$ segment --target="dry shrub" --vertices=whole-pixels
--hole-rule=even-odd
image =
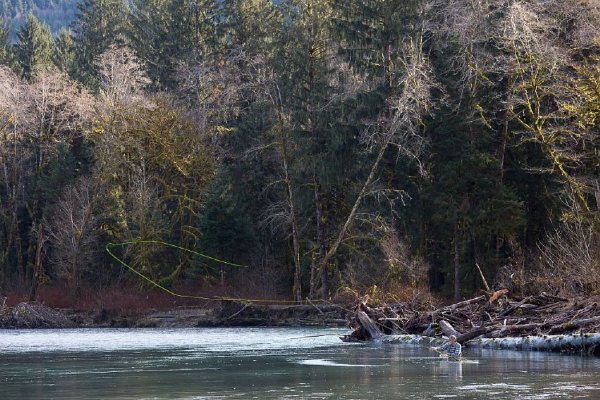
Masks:
[[[600,267],[598,263],[598,251],[593,224],[581,218],[572,218],[562,223],[559,228],[547,235],[544,241],[538,244],[538,252],[536,257],[532,257],[528,260],[521,256],[516,262],[501,269],[496,280],[501,286],[506,287],[515,294],[528,295],[542,292],[555,293],[565,296],[598,294],[600,289]]]
[[[442,304],[444,304],[444,300],[433,295],[427,286],[412,287],[400,286],[390,289],[384,290],[374,285],[360,292],[347,286],[343,286],[338,289],[332,299],[332,303],[339,304],[354,305],[360,302],[365,302],[372,306],[382,306],[386,304],[393,304],[402,303],[407,304],[410,309],[415,310],[430,310],[438,308]]]
[[[394,285],[408,286],[413,288],[426,285],[428,281],[427,273],[429,266],[420,257],[416,257],[411,254],[410,248],[405,242],[400,239],[396,233],[392,231],[385,236],[380,242],[381,251],[385,255],[388,266],[386,281]]]
[[[229,272],[226,281],[228,294],[235,298],[250,299],[289,300],[289,292],[282,293],[281,288],[289,287],[292,273],[290,269],[274,263],[266,263],[250,269],[250,267]]]
[[[546,240],[539,244],[541,269],[534,274],[533,278],[538,288],[553,289],[565,294],[596,294],[600,287],[600,269],[597,263],[597,251],[593,224],[578,218],[562,223],[562,226],[547,236]]]
[[[371,304],[379,304],[397,302],[406,302],[416,305],[428,306],[437,302],[432,296],[428,287],[428,273],[429,266],[419,257],[413,256],[409,246],[400,238],[394,230],[388,229],[385,235],[379,242],[379,248],[383,256],[383,262],[370,264],[365,260],[347,262],[344,277],[344,282],[339,288],[334,297],[334,301],[345,303],[355,302],[367,295]]]

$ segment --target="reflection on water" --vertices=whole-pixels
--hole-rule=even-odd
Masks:
[[[485,398],[520,399],[600,398],[600,385],[597,381],[600,364],[598,359],[542,353],[465,349],[465,361],[455,362],[437,357],[425,348],[406,347],[396,344],[344,344],[336,337],[346,331],[337,329],[308,329],[274,328],[228,329],[127,330],[0,331],[0,399],[230,399],[418,399],[445,398],[478,399]]]

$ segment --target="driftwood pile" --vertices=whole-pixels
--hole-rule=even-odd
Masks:
[[[0,328],[5,329],[22,329],[45,328],[72,328],[76,326],[74,322],[67,317],[62,313],[58,311],[37,303],[27,303],[23,302],[18,304],[14,307],[10,307],[3,305],[0,309]]]
[[[392,304],[380,307],[370,307],[364,299],[356,307],[351,319],[350,326],[355,330],[341,339],[345,341],[364,341],[390,334],[414,334],[433,337],[456,335],[459,342],[464,343],[476,338],[495,338],[569,334],[585,334],[591,332],[600,332],[600,297],[569,299],[543,293],[518,299],[509,299],[507,290],[490,292],[474,298],[433,310],[413,310],[405,304]]]

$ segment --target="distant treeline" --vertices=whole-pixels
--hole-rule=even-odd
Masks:
[[[233,292],[302,298],[365,294],[398,299],[404,293],[430,289],[460,298],[489,285],[527,291],[595,292],[600,281],[600,35],[600,10],[594,1],[548,0],[384,0],[230,0],[81,0],[72,24],[56,33],[38,18],[46,10],[72,9],[73,1],[3,2],[1,10],[9,21],[31,10],[12,43],[6,28],[0,29],[0,192],[0,289],[16,284],[36,292],[37,286],[66,282],[76,294],[83,287],[137,282],[103,251],[107,243],[134,242],[114,250],[127,263],[163,285],[225,284]],[[248,268],[224,266],[197,253],[232,261]],[[160,241],[198,252],[192,253],[141,241]]]
[[[23,23],[27,14],[32,13],[40,20],[48,24],[53,33],[57,33],[61,28],[69,26],[74,18],[79,0],[0,0],[0,18],[4,20],[14,30],[18,29]]]

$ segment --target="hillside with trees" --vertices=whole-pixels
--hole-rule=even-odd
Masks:
[[[599,293],[600,282],[600,6],[592,0],[454,0],[283,0],[276,5],[269,0],[82,0],[71,25],[53,36],[50,27],[30,13],[11,44],[6,28],[0,28],[0,256],[0,293],[27,293],[32,299],[57,290],[78,298],[89,292],[112,289],[148,292],[154,289],[104,251],[109,242],[118,259],[165,288],[202,296],[223,295],[294,300],[369,295],[389,300],[431,292],[459,299],[481,290],[483,274],[493,287],[506,287],[514,292]],[[68,2],[53,1],[57,8]]]
[[[26,17],[29,13],[33,13],[39,20],[45,22],[54,34],[62,28],[68,27],[74,19],[79,0],[0,0],[0,17],[14,29],[18,29],[24,22]]]

